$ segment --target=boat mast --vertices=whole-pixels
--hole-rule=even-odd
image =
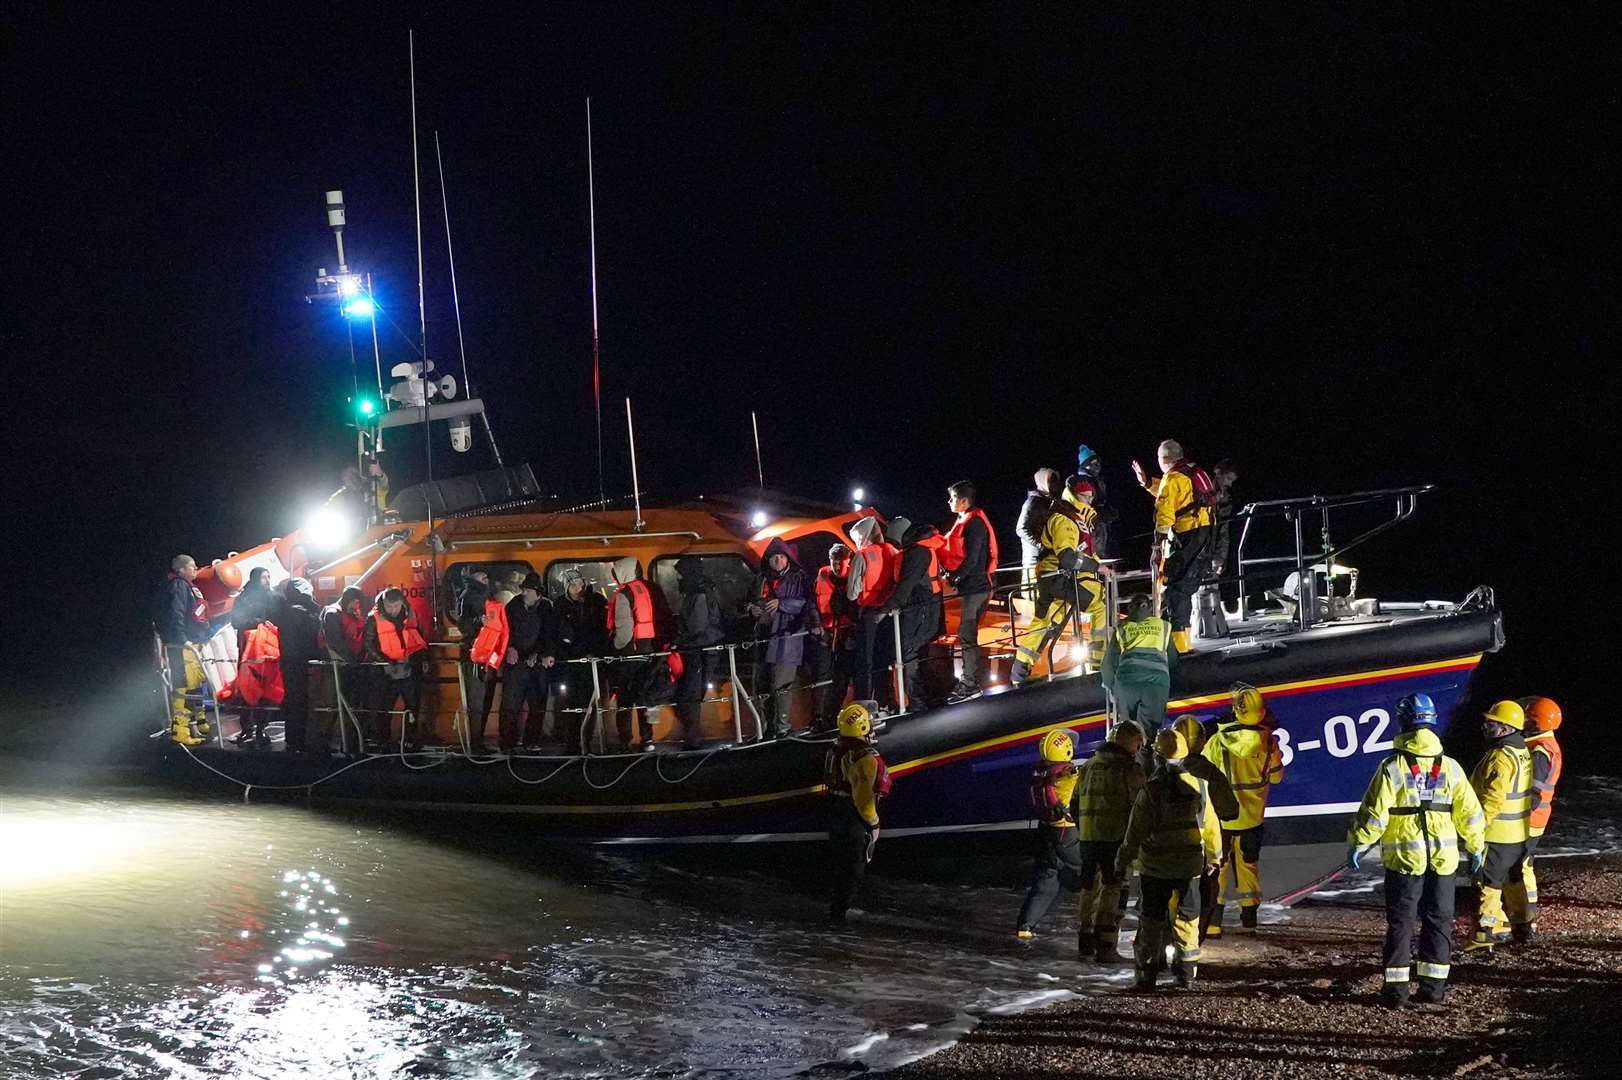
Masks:
[[[592,352],[594,408],[596,417],[597,445],[597,459],[599,478],[599,499],[606,503],[603,450],[600,386],[600,362],[597,282],[597,266],[595,245],[594,173],[592,155],[592,138],[590,97],[586,101],[588,155],[588,198],[590,230],[591,288],[592,310]]]
[[[763,467],[757,413],[751,410],[751,420],[754,437],[755,452],[757,461],[757,476],[759,489],[764,490]]]
[[[454,266],[454,258],[448,209],[448,195],[445,185],[442,155],[438,130],[434,131],[437,168],[442,197],[442,210],[446,232],[447,250],[460,360],[463,373],[463,393],[469,398],[475,397],[468,375],[457,282]],[[480,412],[497,466],[504,467],[486,411],[481,408]]]
[[[427,517],[427,532],[431,539],[434,530],[433,495],[433,463],[431,429],[431,413],[426,393],[429,371],[429,356],[426,341],[426,323],[420,195],[420,178],[417,113],[415,89],[414,32],[408,28],[408,55],[410,80],[414,200],[415,211],[422,368],[421,377],[424,388],[424,398],[421,407],[423,435],[427,473],[424,499]],[[430,575],[428,624],[432,627],[437,619],[437,559],[430,539],[429,562]]]

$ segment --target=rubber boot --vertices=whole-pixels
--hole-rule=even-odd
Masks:
[[[1520,946],[1530,946],[1536,943],[1537,926],[1535,922],[1513,925],[1511,931],[1511,943]]]
[[[202,744],[205,740],[193,734],[190,728],[189,719],[189,714],[182,711],[175,714],[171,735],[173,740],[182,746],[194,746]]]
[[[1203,940],[1220,941],[1223,936],[1223,929],[1224,907],[1219,905],[1210,912],[1208,923],[1204,929]]]
[[[1099,963],[1110,964],[1119,964],[1125,962],[1126,958],[1120,953],[1118,946],[1118,932],[1116,928],[1112,927],[1095,929],[1093,958]]]
[[[1243,929],[1254,933],[1258,927],[1258,908],[1254,906],[1245,906],[1240,908],[1241,925]]]
[[[1493,932],[1483,929],[1478,929],[1470,940],[1464,947],[1464,952],[1491,951],[1495,946],[1507,943],[1511,939],[1508,932]]]
[[[1446,983],[1441,981],[1428,979],[1421,979],[1419,989],[1414,995],[1413,999],[1415,1003],[1425,1005],[1442,1005],[1444,1002]]]
[[[1197,973],[1197,964],[1178,960],[1173,963],[1173,972],[1176,988],[1184,990],[1192,989]]]
[[[1158,975],[1158,969],[1153,967],[1137,967],[1135,974],[1133,989],[1140,992],[1154,992],[1156,988],[1156,979]]]
[[[1391,1009],[1400,1009],[1407,1003],[1409,994],[1409,985],[1405,983],[1395,984],[1387,984],[1382,990],[1380,997],[1381,1006]]]
[[[1012,665],[1010,676],[1010,685],[1017,688],[1030,679],[1030,668],[1024,662],[1017,660]]]
[[[1186,630],[1174,630],[1172,636],[1174,644],[1180,654],[1185,654],[1191,651],[1191,644],[1189,632]]]

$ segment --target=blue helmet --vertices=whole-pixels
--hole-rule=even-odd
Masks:
[[[1401,730],[1411,730],[1418,727],[1434,727],[1437,722],[1437,710],[1430,696],[1424,693],[1415,693],[1404,696],[1397,704],[1396,715]]]

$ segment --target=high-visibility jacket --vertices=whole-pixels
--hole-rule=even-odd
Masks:
[[[626,593],[632,608],[632,641],[651,641],[656,638],[655,613],[651,592],[647,583],[639,578],[622,584],[608,603],[606,614],[606,627],[611,640],[615,630],[615,610],[619,594]]]
[[[1166,685],[1170,678],[1170,654],[1173,650],[1171,625],[1167,621],[1154,617],[1121,623],[1114,632],[1114,656],[1111,663],[1111,680],[1136,685]]]
[[[1416,876],[1429,870],[1441,875],[1451,875],[1458,869],[1460,845],[1468,853],[1481,854],[1486,821],[1480,803],[1460,764],[1442,754],[1442,742],[1426,727],[1396,735],[1393,752],[1380,762],[1348,832],[1348,845],[1356,849],[1380,841],[1385,869]]]
[[[858,552],[864,559],[863,575],[857,601],[859,608],[865,609],[883,607],[892,597],[899,580],[900,551],[887,541],[876,541]]]
[[[1075,823],[1072,813],[1072,795],[1077,785],[1078,771],[1074,764],[1041,762],[1035,768],[1031,779],[1030,798],[1033,816],[1041,823],[1060,828],[1074,827]]]
[[[1203,748],[1202,755],[1220,769],[1232,788],[1239,806],[1237,818],[1223,821],[1223,826],[1231,830],[1243,830],[1260,826],[1263,822],[1270,786],[1283,781],[1282,756],[1277,737],[1272,731],[1256,725],[1243,724],[1235,720],[1220,726]]]
[[[1080,768],[1072,800],[1072,816],[1078,827],[1081,841],[1119,841],[1125,836],[1135,798],[1145,783],[1143,769],[1134,756],[1113,743],[1105,743]]]
[[[401,621],[397,623],[376,607],[372,613],[375,625],[379,651],[390,661],[401,662],[426,649],[426,642],[418,629],[416,620],[407,606]]]
[[[987,584],[995,587],[994,573],[999,563],[999,551],[997,535],[984,511],[977,507],[957,519],[944,536],[945,545],[941,559],[948,570],[956,571],[966,556],[964,534],[967,521],[978,519],[986,531],[988,539]]]
[[[1117,855],[1117,867],[1125,867],[1138,857],[1144,876],[1172,879],[1187,879],[1199,875],[1207,865],[1215,864],[1221,857],[1221,830],[1204,781],[1176,768],[1163,768],[1150,778],[1136,796],[1125,835]]]
[[[237,676],[229,690],[220,695],[225,699],[237,698],[250,705],[279,705],[284,699],[284,688],[279,662],[281,653],[278,628],[270,622],[262,621],[245,632],[242,651],[239,657]]]
[[[1528,839],[1531,798],[1532,766],[1531,754],[1520,737],[1512,736],[1488,750],[1471,775],[1470,780],[1486,817],[1486,840],[1490,843],[1520,843]]]
[[[506,615],[505,602],[492,598],[486,599],[483,621],[468,654],[473,663],[498,670],[502,667],[509,642],[510,630]]]
[[[879,827],[878,801],[890,792],[890,780],[886,765],[875,747],[869,743],[854,744],[852,740],[841,737],[827,752],[824,762],[824,782],[832,796],[850,800],[859,816],[871,828]]]
[[[1185,533],[1195,528],[1209,526],[1212,522],[1210,509],[1199,505],[1195,496],[1193,481],[1180,463],[1164,475],[1151,489],[1155,495],[1154,522],[1157,532]]]
[[[1064,556],[1066,552],[1075,552],[1079,561],[1072,575],[1083,584],[1098,582],[1097,563],[1093,557],[1090,526],[1096,515],[1090,507],[1074,508],[1067,507],[1051,512],[1041,534],[1041,548],[1036,567],[1038,575],[1064,573]]]
[[[1562,752],[1553,732],[1544,732],[1524,739],[1532,755],[1533,789],[1533,803],[1529,818],[1529,836],[1536,837],[1544,833],[1551,815],[1555,791],[1562,772]]]

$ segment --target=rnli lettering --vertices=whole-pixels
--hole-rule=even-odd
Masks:
[[[410,599],[426,599],[428,594],[428,588],[421,586],[407,585],[403,583],[397,584],[384,584],[381,589],[398,588]]]

